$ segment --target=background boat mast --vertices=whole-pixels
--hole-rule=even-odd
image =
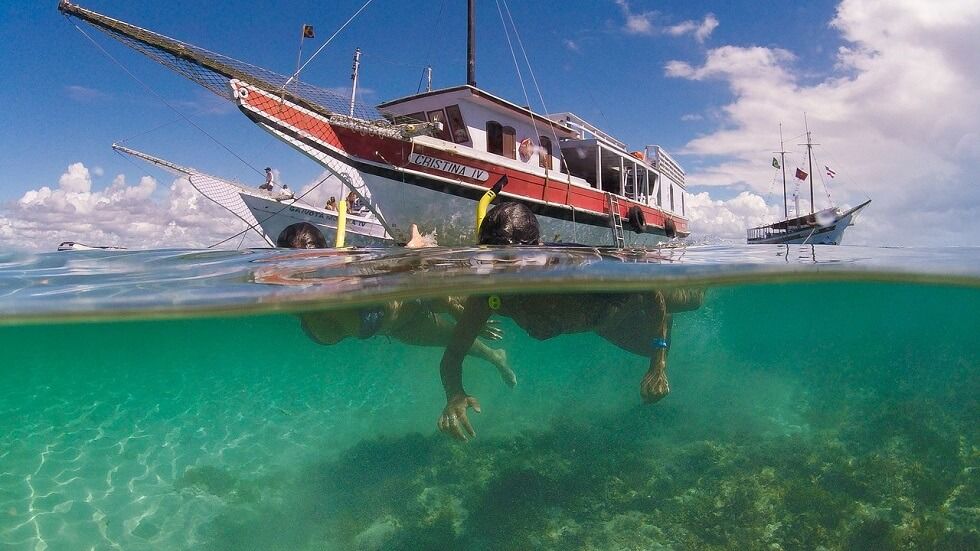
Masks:
[[[474,87],[476,86],[475,73],[475,44],[476,40],[475,31],[475,0],[468,0],[468,27],[467,50],[467,84]]]
[[[774,152],[780,154],[780,158],[782,173],[782,178],[784,202],[784,219],[788,219],[788,203],[786,182],[785,153],[786,155],[783,139],[781,122],[779,126],[780,138],[780,151]]]
[[[804,113],[805,126],[807,138],[806,144],[799,144],[802,145],[806,145],[807,149],[809,166],[810,194],[811,208],[811,215],[815,212],[813,188],[813,177],[814,175],[812,165],[812,146],[817,144],[812,143],[811,134],[808,128],[808,124],[806,118],[806,114]]]

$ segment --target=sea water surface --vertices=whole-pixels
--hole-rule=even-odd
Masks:
[[[791,245],[740,247],[694,246],[632,251],[561,248],[283,251],[83,251],[43,254],[0,253],[0,550],[161,549],[270,550],[509,549],[980,549],[980,249],[897,249]],[[330,347],[315,343],[301,329],[298,316],[352,310],[366,312],[393,301],[439,301],[448,296],[489,295],[512,301],[547,293],[571,313],[596,293],[668,294],[680,289],[704,293],[700,307],[674,313],[667,366],[671,393],[656,404],[644,404],[638,389],[650,359],[624,351],[589,331],[539,341],[506,317],[494,318],[502,339],[483,342],[505,353],[518,381],[512,388],[488,362],[468,357],[463,368],[466,388],[482,404],[482,414],[470,413],[477,437],[461,444],[435,427],[446,400],[438,377],[442,347],[409,345],[383,335],[348,338]],[[635,328],[628,315],[619,327],[628,336]]]

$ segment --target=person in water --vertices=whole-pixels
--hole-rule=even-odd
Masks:
[[[381,305],[353,310],[337,310],[300,314],[301,328],[312,341],[325,345],[336,344],[347,338],[368,339],[375,336],[386,336],[410,345],[446,347],[453,332],[453,325],[443,314],[458,318],[462,313],[460,300],[450,297],[442,300],[426,300],[392,301]],[[317,227],[307,222],[301,222],[285,227],[276,240],[277,247],[311,249],[327,247],[326,239]],[[485,360],[496,368],[503,381],[509,386],[516,386],[517,379],[508,362],[506,351],[492,348],[474,337],[464,354]],[[490,340],[499,340],[502,334],[494,324],[484,324],[478,335]],[[413,236],[421,239],[417,227],[413,224]]]
[[[545,294],[518,296],[471,296],[464,301],[462,311],[441,361],[440,372],[447,403],[437,423],[441,431],[459,440],[466,440],[476,435],[467,415],[467,410],[481,411],[478,400],[464,391],[462,377],[462,361],[465,354],[492,314],[507,316],[534,338],[542,340],[565,334],[593,332],[619,347],[632,353],[649,358],[649,366],[640,383],[640,394],[646,403],[657,402],[668,394],[669,386],[666,374],[666,364],[673,313],[700,308],[704,294],[698,290],[675,289],[636,293]],[[480,225],[479,238],[480,245],[536,245],[540,243],[540,233],[536,217],[525,205],[517,203],[504,203],[494,207]]]

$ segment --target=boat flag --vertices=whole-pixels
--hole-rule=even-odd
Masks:
[[[795,175],[797,179],[805,181],[807,179],[808,175],[807,173],[803,171],[799,168],[796,169],[796,173]]]
[[[302,35],[304,39],[311,39],[315,38],[314,28],[313,25],[304,24],[302,30]]]
[[[831,169],[827,166],[825,166],[826,171],[828,176],[832,178],[834,178],[836,174],[836,172]]]
[[[779,169],[780,167],[780,165],[777,159],[778,158],[773,157],[772,160],[772,166],[775,168]]]

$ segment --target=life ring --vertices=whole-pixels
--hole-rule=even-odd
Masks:
[[[237,89],[237,94],[238,98],[244,100],[248,98],[249,93],[249,89],[246,86],[242,86]]]
[[[531,158],[533,154],[534,148],[533,143],[529,138],[525,138],[519,143],[518,151],[520,158],[523,162],[528,162]]]
[[[673,220],[667,217],[664,224],[664,228],[665,236],[669,238],[674,238],[677,234],[676,226]]]
[[[645,215],[640,207],[634,205],[627,210],[627,219],[635,233],[643,233],[646,225]]]

